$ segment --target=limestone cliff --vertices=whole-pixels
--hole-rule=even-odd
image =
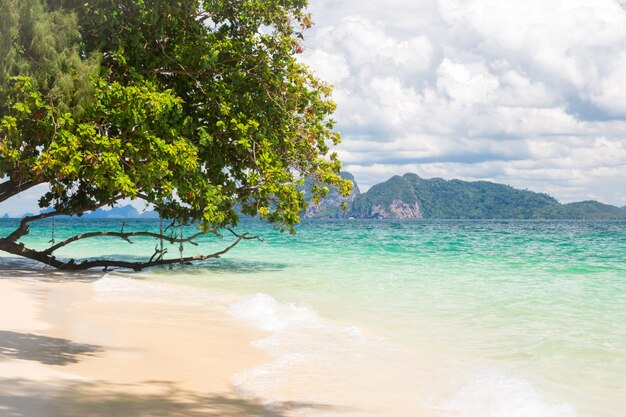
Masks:
[[[316,203],[310,199],[312,193],[310,191],[312,183],[305,184],[305,199],[309,200],[307,209],[303,213],[302,217],[306,219],[315,218],[347,218],[350,216],[349,211],[356,197],[360,195],[360,190],[354,179],[353,175],[347,172],[340,172],[342,178],[352,181],[353,185],[351,194],[347,197],[342,196],[337,188],[333,187],[329,187],[329,192],[327,196]],[[347,206],[348,210],[342,210],[343,203]]]
[[[388,208],[382,205],[375,205],[372,207],[370,215],[367,217],[386,219],[390,218],[397,219],[422,219],[421,209],[418,202],[411,204],[395,198],[391,203]]]

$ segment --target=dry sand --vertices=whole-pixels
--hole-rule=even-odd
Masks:
[[[256,331],[229,317],[225,312],[195,305],[172,305],[103,299],[95,297],[89,280],[47,279],[46,273],[0,271],[0,324],[0,417],[118,417],[281,416],[279,412],[268,412],[259,402],[238,396],[231,383],[234,374],[269,360],[262,351],[250,347],[250,342],[260,336]]]

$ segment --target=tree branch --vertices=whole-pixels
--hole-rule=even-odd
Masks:
[[[1,183],[0,184],[0,193],[4,193],[8,191],[9,189],[14,188],[17,183],[16,184],[14,180],[9,179],[8,180]]]
[[[62,215],[66,215],[70,216],[84,213],[85,211],[94,210],[113,203],[123,198],[124,197],[120,195],[92,206],[74,210],[57,211],[31,216],[24,217],[21,221],[19,226],[15,231],[5,238],[5,240],[16,241],[29,232],[29,223],[51,217]]]
[[[0,250],[10,253],[28,258],[54,267],[61,270],[84,270],[92,268],[101,267],[109,268],[110,267],[125,268],[139,271],[151,267],[178,264],[217,258],[228,252],[243,240],[248,239],[248,232],[237,238],[235,242],[220,251],[205,255],[200,254],[192,256],[186,257],[167,259],[159,259],[154,261],[142,262],[134,262],[111,260],[101,260],[85,261],[77,263],[72,259],[67,262],[62,262],[44,251],[38,251],[27,248],[24,244],[20,244],[6,239],[0,239]]]
[[[171,243],[190,243],[197,246],[197,243],[193,242],[193,240],[200,236],[210,233],[202,231],[190,236],[186,238],[177,238],[170,236],[151,232],[143,231],[123,233],[121,232],[115,232],[104,231],[100,232],[91,232],[73,236],[58,243],[42,252],[45,254],[50,254],[62,247],[79,240],[96,237],[107,236],[122,238],[132,245],[131,237],[153,237],[157,239],[162,239]]]
[[[263,240],[261,237],[257,236],[250,236],[248,232],[247,232],[242,235],[239,234],[230,228],[226,228],[226,230],[227,230],[236,237],[241,239],[248,240],[257,240],[263,242]]]
[[[22,243],[16,243],[20,238],[29,233],[29,224],[35,221],[62,215],[77,215],[89,210],[95,210],[106,205],[110,205],[124,197],[120,195],[91,206],[73,210],[60,210],[26,217],[21,220],[18,228],[8,236],[0,239],[0,250],[40,262],[58,269],[67,270],[84,270],[97,267],[111,267],[126,268],[138,271],[148,268],[158,266],[178,264],[214,258],[218,258],[229,251],[243,240],[256,239],[262,241],[258,236],[250,236],[249,233],[239,234],[230,228],[226,229],[237,238],[235,242],[220,251],[205,255],[200,254],[192,256],[168,259],[158,258],[154,260],[154,255],[148,262],[133,262],[101,259],[76,263],[74,259],[64,262],[57,259],[52,253],[65,246],[76,241],[89,238],[105,236],[111,236],[121,238],[132,244],[131,237],[152,237],[158,239],[162,239],[171,243],[184,243],[188,242],[197,245],[193,240],[202,235],[216,232],[215,230],[206,232],[202,231],[185,238],[170,236],[164,234],[145,231],[129,232],[91,232],[73,236],[62,241],[43,251],[39,251],[28,248]],[[0,185],[4,189],[10,189],[10,185],[5,182]]]
[[[153,68],[151,69],[147,69],[143,70],[143,73],[149,74],[172,75],[195,75],[210,74],[215,71],[203,70],[191,70],[168,68]]]
[[[204,23],[207,20],[212,18],[214,13],[204,12],[200,13],[199,12],[196,16],[196,21]]]
[[[10,179],[0,184],[0,203],[16,195],[33,187],[42,183],[43,182],[31,181],[27,181],[23,183],[20,183]]]
[[[52,266],[58,269],[63,267],[64,263],[58,260],[53,256],[48,255],[38,251],[27,248],[24,244],[17,243],[6,238],[0,238],[0,250],[40,262],[44,264]]]
[[[245,234],[238,237],[237,240],[227,247],[220,251],[205,255],[200,254],[187,257],[167,259],[163,259],[146,262],[131,262],[108,260],[85,261],[77,264],[70,262],[58,269],[75,270],[83,270],[96,267],[116,267],[132,269],[138,271],[151,267],[168,265],[179,264],[210,259],[214,258],[218,258],[222,255],[227,253],[239,243],[248,237],[248,233]]]

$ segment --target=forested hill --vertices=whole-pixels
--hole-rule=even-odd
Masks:
[[[458,180],[445,180],[440,178],[424,179],[415,174],[406,174],[402,176],[394,176],[387,181],[373,186],[365,193],[353,197],[347,213],[341,217],[349,216],[357,218],[455,219],[626,219],[626,210],[594,201],[589,201],[567,204],[561,204],[554,198],[546,194],[516,189],[510,186],[483,181],[469,182]],[[335,212],[327,210],[314,217],[328,217],[324,214],[332,213],[331,217],[338,217]]]
[[[483,181],[469,182],[458,180],[445,180],[440,178],[424,179],[415,174],[406,174],[402,176],[394,176],[385,182],[373,186],[365,193],[361,194],[353,176],[349,173],[343,171],[340,176],[353,182],[353,190],[350,196],[343,198],[335,187],[329,187],[329,196],[316,203],[309,201],[309,206],[302,216],[306,218],[392,218],[415,219],[615,219],[626,219],[626,207],[621,208],[591,201],[562,204],[549,195],[518,189],[505,185]],[[158,218],[158,214],[152,211],[140,213],[133,207],[129,205],[106,210],[100,209],[84,215],[84,219],[97,218]],[[310,200],[313,182],[307,182],[303,188],[306,198]],[[341,210],[342,203],[346,203],[347,211]]]

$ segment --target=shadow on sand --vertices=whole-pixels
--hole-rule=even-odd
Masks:
[[[38,262],[22,258],[4,257],[0,257],[0,279],[7,278],[16,278],[49,282],[65,282],[69,281],[92,282],[102,277],[105,273],[97,270],[81,271],[61,271]]]
[[[283,263],[256,261],[252,261],[244,259],[230,258],[221,258],[217,259],[211,259],[190,264],[180,265],[175,268],[180,271],[183,271],[187,274],[205,274],[207,270],[213,273],[236,274],[244,274],[281,271],[287,268],[289,264]]]
[[[0,331],[0,359],[3,357],[14,359],[36,361],[48,365],[57,365],[61,366],[79,362],[84,356],[93,356],[99,352],[103,351],[102,347],[93,345],[76,343],[66,339],[45,336],[28,333],[22,333],[10,331]]]
[[[85,384],[81,383],[67,383],[61,386],[14,379],[0,381],[0,417],[111,417],[115,416],[134,417],[286,417],[289,411],[309,409],[313,412],[325,410],[340,410],[335,407],[322,404],[309,404],[287,403],[278,404],[270,410],[259,401],[241,398],[232,393],[204,395],[182,390],[169,382],[148,382],[140,385],[149,385],[156,393],[152,394],[132,393],[136,385],[121,386],[102,383]]]
[[[83,271],[61,271],[38,262],[27,259],[8,257],[0,257],[0,279],[4,277],[15,277],[41,280],[46,282],[77,281],[89,282],[99,279],[106,273],[102,268]],[[245,274],[282,271],[290,265],[284,263],[253,261],[242,259],[211,259],[204,261],[170,266],[163,266],[151,268],[144,270],[156,273],[169,273],[172,269],[176,272],[195,275],[203,275],[208,271],[219,274]],[[146,257],[127,255],[107,255],[101,259],[122,259],[126,261],[146,261]],[[130,276],[140,274],[129,269],[109,269],[108,273],[116,271]]]

